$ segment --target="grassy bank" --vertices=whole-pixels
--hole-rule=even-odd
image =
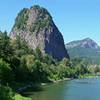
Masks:
[[[20,94],[16,94],[14,97],[14,100],[31,100],[31,98],[21,96]]]

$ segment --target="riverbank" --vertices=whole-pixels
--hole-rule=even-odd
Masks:
[[[51,80],[50,79],[51,83],[58,83],[59,82],[72,80],[72,78],[62,78],[64,79],[55,80]],[[41,85],[47,85],[49,83],[41,83]]]
[[[50,84],[54,84],[64,81],[69,81],[74,79],[72,78],[62,78],[64,79],[56,80],[52,80],[52,82],[48,83],[41,83],[37,84],[39,83],[35,84],[37,83],[33,84],[32,83],[18,89],[19,91],[20,89],[19,93],[20,92],[23,94],[25,95],[23,96],[27,95],[23,93],[31,92],[40,91],[42,90],[42,86],[44,86]],[[79,79],[86,78],[93,78],[100,77],[100,76],[87,74],[85,75],[81,75],[80,74]],[[24,99],[22,100],[31,100],[31,98],[28,98],[26,99],[22,96]],[[20,98],[20,96],[19,96],[15,98]],[[16,99],[14,100],[18,100],[20,99]]]
[[[70,82],[64,81],[66,82],[60,82],[60,85],[59,83],[55,84],[48,85],[43,87],[43,90],[38,92],[33,92],[29,93],[32,94],[28,96],[31,98],[33,99],[31,100],[84,100],[82,99],[87,100],[99,100],[100,96],[100,78],[89,78],[91,79],[86,78],[88,79],[83,79],[68,81]]]
[[[55,80],[51,79],[53,80],[50,80],[50,82],[40,83],[35,83],[21,84],[16,84],[17,90],[16,88],[16,92],[23,93],[25,90],[26,92],[28,88],[30,88],[34,90],[35,92],[35,90],[38,91],[36,90],[45,85],[47,85],[51,83],[52,84],[59,83],[59,82],[72,80],[72,78],[62,78],[64,79]]]
[[[96,74],[84,74],[86,75],[81,75],[80,74],[79,79],[84,78],[99,78],[100,76],[100,75]]]
[[[33,84],[33,83],[29,83],[29,84],[17,84],[17,87],[18,89],[16,90],[19,94],[15,95],[16,99],[15,100],[31,100],[31,98],[27,98],[25,97],[27,92],[35,92],[35,91],[41,91],[42,90],[42,86],[44,86],[49,84],[55,84],[63,81],[69,81],[69,80],[72,80],[72,78],[64,78],[59,80],[50,80],[51,82],[48,82],[48,83],[35,83]],[[23,99],[17,99],[17,98],[23,98]],[[19,94],[22,94],[22,95],[19,95]],[[18,87],[19,87],[19,88]]]

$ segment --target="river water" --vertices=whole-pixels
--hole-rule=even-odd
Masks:
[[[42,87],[42,90],[37,92],[32,92],[32,95],[30,96],[32,99],[33,100],[100,100],[100,78],[93,78],[89,79],[79,79],[68,81],[61,82],[54,84],[50,84]]]

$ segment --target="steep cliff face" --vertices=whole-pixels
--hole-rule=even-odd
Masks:
[[[10,34],[10,36],[13,40],[14,38],[15,40],[16,36],[19,36],[26,41],[29,46],[34,50],[38,47],[39,49],[40,47],[40,49],[43,54],[47,54],[46,53],[50,55],[54,58],[58,60],[60,60],[64,58],[64,57],[69,58],[67,51],[65,47],[63,37],[54,23],[51,16],[47,10],[39,6],[34,6],[29,9],[25,8],[19,13],[15,21],[15,23]]]

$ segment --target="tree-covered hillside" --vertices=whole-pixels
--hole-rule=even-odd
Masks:
[[[97,43],[94,43],[96,42],[91,39],[87,38],[86,39],[75,41],[69,42],[71,43],[66,44],[66,47],[70,56],[71,59],[78,57],[86,59],[89,63],[94,64],[100,64],[100,48]]]
[[[85,59],[91,63],[92,64],[100,64],[100,52],[96,52],[96,51],[88,48],[76,47],[74,48],[68,49],[68,53],[69,53],[71,59],[75,58],[76,57],[84,58]]]

